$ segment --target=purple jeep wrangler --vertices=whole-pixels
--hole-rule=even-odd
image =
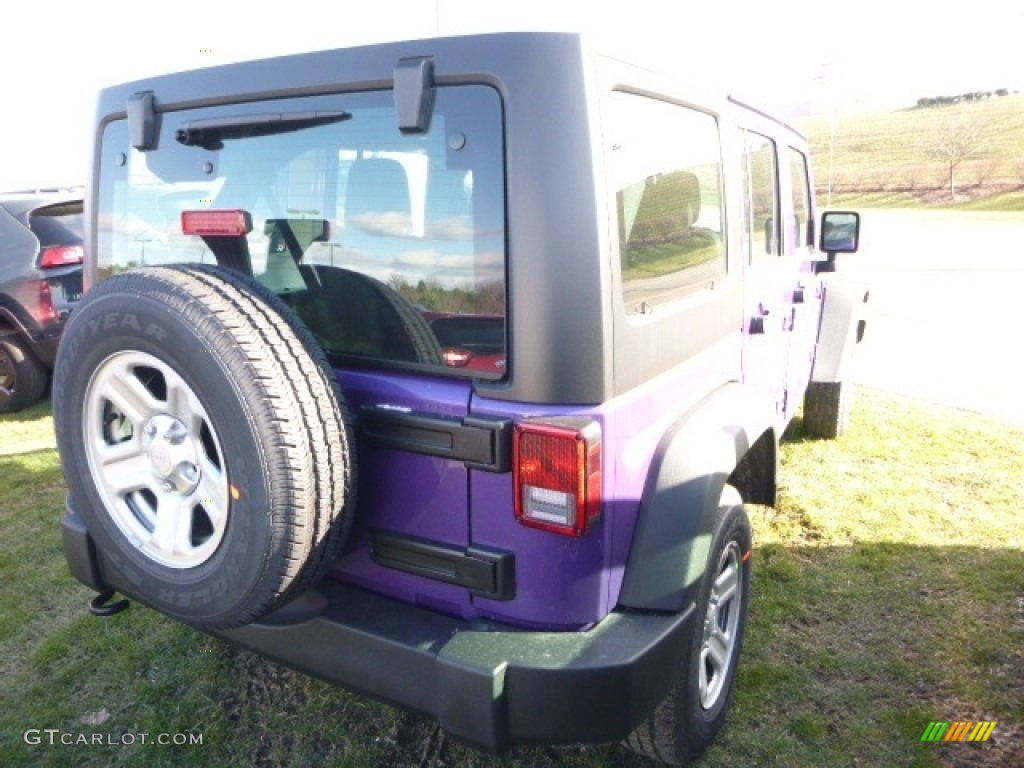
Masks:
[[[54,415],[69,496],[62,532],[72,574],[98,592],[93,611],[109,614],[115,590],[189,624],[319,677],[435,718],[450,736],[495,753],[517,743],[557,745],[624,741],[636,751],[673,763],[699,755],[723,724],[740,653],[750,593],[751,530],[743,503],[774,503],[779,438],[803,397],[806,430],[832,437],[844,428],[849,397],[847,359],[863,332],[862,295],[836,280],[835,253],[857,250],[857,214],[825,214],[819,243],[806,140],[790,127],[734,100],[707,96],[674,80],[591,54],[578,36],[529,33],[428,40],[299,55],[171,75],[106,89],[100,95],[87,212],[86,297],[65,330],[55,372]]]

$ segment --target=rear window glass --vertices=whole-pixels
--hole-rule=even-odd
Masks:
[[[131,149],[125,121],[112,122],[104,132],[97,230],[98,277],[139,266],[182,262],[219,263],[250,273],[292,305],[336,363],[363,362],[435,367],[456,375],[492,378],[504,376],[506,291],[501,103],[497,92],[483,85],[439,87],[429,132],[407,135],[399,132],[392,91],[382,91],[270,101],[162,114],[158,149],[144,153]],[[243,236],[214,237],[182,232],[182,211],[244,211],[252,229]],[[448,346],[480,350],[501,359],[501,365],[453,365]],[[487,331],[487,344],[469,343],[447,326]]]

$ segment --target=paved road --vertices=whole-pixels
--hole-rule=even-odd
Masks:
[[[844,257],[840,268],[870,280],[871,299],[868,332],[859,353],[857,379],[867,385],[980,412],[1024,426],[1024,215],[954,214],[933,212],[862,211],[862,252]]]

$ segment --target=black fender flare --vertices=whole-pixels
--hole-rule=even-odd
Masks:
[[[765,394],[739,383],[730,383],[715,391],[683,415],[663,435],[653,457],[645,485],[618,603],[629,608],[679,612],[694,603],[711,549],[712,527],[724,486],[751,448],[767,439],[777,446],[775,403]],[[767,503],[767,499],[744,499]],[[776,461],[777,451],[772,451],[772,461]]]
[[[867,285],[828,275],[823,282],[824,293],[822,310],[811,380],[815,382],[842,382],[849,378],[848,372],[856,345],[862,340],[866,325],[866,307],[869,296]]]

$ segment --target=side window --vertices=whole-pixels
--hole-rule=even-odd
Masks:
[[[709,114],[651,98],[616,91],[611,100],[611,171],[616,197],[623,293],[628,314],[645,314],[671,302],[708,288],[726,272],[719,130],[716,119]]]
[[[753,263],[763,256],[779,255],[778,179],[776,146],[773,140],[755,133],[743,131],[743,153],[745,220],[745,233],[749,262]]]
[[[793,212],[787,227],[787,250],[791,251],[807,247],[813,244],[814,240],[813,229],[813,221],[811,217],[809,176],[806,156],[797,149],[790,147],[788,151],[791,184],[793,199]]]

